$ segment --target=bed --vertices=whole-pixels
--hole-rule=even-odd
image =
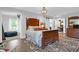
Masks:
[[[41,22],[37,19],[33,18],[29,18],[28,20],[27,18],[26,24],[26,28],[27,26],[26,30],[27,28],[26,33],[27,37],[30,37],[35,45],[39,46],[37,47],[45,48],[45,45],[46,47],[49,43],[54,42],[59,40],[58,30],[47,30],[44,28],[35,30],[33,29],[34,30],[31,29],[30,31],[29,26],[30,26],[34,28],[34,27],[39,26],[39,22]]]

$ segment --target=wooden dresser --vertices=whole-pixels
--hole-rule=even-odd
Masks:
[[[79,29],[69,28],[67,28],[67,36],[74,38],[79,38]]]
[[[75,20],[77,20],[79,21],[79,16],[73,16],[68,18],[68,22],[67,35],[68,37],[77,38],[79,38],[79,25],[78,23],[78,28],[75,28],[74,25]],[[78,21],[76,21],[76,22],[77,22]]]

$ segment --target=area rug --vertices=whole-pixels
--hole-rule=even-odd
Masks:
[[[36,52],[79,52],[79,39],[71,38],[67,38],[63,39],[60,39],[60,40],[50,44],[44,48],[45,49],[35,47],[33,51]]]

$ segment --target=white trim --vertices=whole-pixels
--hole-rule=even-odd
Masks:
[[[0,43],[2,43],[2,17],[0,13]]]

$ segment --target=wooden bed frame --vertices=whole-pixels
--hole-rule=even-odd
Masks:
[[[42,48],[46,48],[44,47],[46,46],[50,43],[57,41],[59,41],[59,39],[58,30],[52,30],[50,31],[43,31],[42,35],[43,33],[42,42]]]
[[[42,46],[40,47],[45,48],[45,46],[46,46],[50,43],[52,42],[59,41],[59,39],[58,30],[46,30],[48,31],[43,31],[42,35],[43,33],[42,40]],[[26,22],[27,28],[27,30],[29,26],[39,26],[39,20],[34,18],[28,18]]]
[[[34,18],[30,18],[26,19],[26,28],[27,30],[29,26],[39,26],[39,20]]]

